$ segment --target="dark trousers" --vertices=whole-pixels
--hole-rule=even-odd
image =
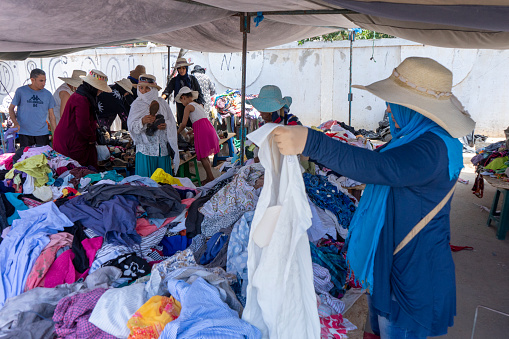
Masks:
[[[50,142],[49,135],[33,136],[19,134],[19,136],[20,148],[24,148],[28,146],[34,146],[34,145],[38,147],[49,145]]]
[[[34,146],[34,145],[38,147],[49,145],[50,142],[49,135],[33,136],[19,134],[19,137],[20,147],[16,153],[13,158],[13,162],[15,163],[19,160],[23,153],[24,148],[28,147],[29,146]]]

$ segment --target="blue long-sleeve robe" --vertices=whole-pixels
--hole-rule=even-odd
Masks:
[[[333,170],[355,180],[370,184],[390,185],[391,189],[388,197],[386,217],[375,256],[374,281],[372,300],[377,313],[388,318],[400,327],[405,328],[419,336],[435,336],[447,333],[447,328],[453,325],[453,320],[456,313],[456,297],[454,265],[449,245],[450,239],[450,200],[418,235],[412,239],[400,252],[393,256],[393,251],[414,226],[434,208],[447,194],[456,182],[449,179],[448,158],[446,145],[440,137],[430,132],[424,134],[408,144],[382,152],[374,152],[342,143],[314,130],[309,130],[306,144],[303,154]]]

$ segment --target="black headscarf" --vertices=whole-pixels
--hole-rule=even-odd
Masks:
[[[98,89],[94,87],[88,83],[84,81],[77,89],[76,92],[79,94],[84,96],[89,100],[90,106],[91,111],[97,116],[99,112],[98,108],[97,97]]]
[[[179,72],[177,76],[176,75],[176,80],[174,90],[174,97],[176,97],[181,88],[186,86],[191,89],[193,89],[191,85],[191,79],[189,75],[189,67],[185,65],[186,69],[186,74],[182,77]]]

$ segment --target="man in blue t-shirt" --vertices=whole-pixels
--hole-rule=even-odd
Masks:
[[[14,125],[13,127],[18,129],[20,145],[20,148],[23,149],[28,146],[42,146],[49,145],[49,130],[46,122],[48,117],[53,131],[56,127],[56,121],[53,109],[55,102],[51,92],[45,89],[46,77],[45,72],[40,69],[33,69],[30,74],[31,84],[20,87],[16,90],[13,100],[9,107],[9,115]],[[14,109],[17,105],[17,112],[15,113]]]

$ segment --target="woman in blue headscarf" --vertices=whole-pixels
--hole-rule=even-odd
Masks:
[[[189,66],[194,64],[189,62],[184,58],[178,58],[174,66],[178,73],[177,76],[173,77],[168,83],[164,91],[163,90],[162,98],[165,99],[173,93],[173,96],[175,99],[181,88],[186,87],[190,88],[193,91],[198,91],[198,98],[194,101],[202,105],[205,103],[201,88],[197,79],[195,76],[189,74]],[[177,123],[180,125],[183,119],[184,111],[185,107],[182,103],[176,102],[177,116]],[[187,127],[193,127],[190,118],[187,123]]]
[[[273,133],[281,153],[287,155],[301,153],[350,178],[367,183],[366,188],[351,222],[347,242],[347,260],[356,280],[369,291],[371,325],[375,333],[383,338],[423,338],[445,334],[453,322],[456,311],[456,299],[454,265],[449,245],[450,233],[450,201],[456,181],[463,166],[462,145],[457,139],[471,132],[476,124],[452,93],[452,72],[432,59],[412,57],[405,60],[395,69],[389,78],[366,86],[355,86],[373,93],[386,101],[391,123],[392,141],[374,152],[344,144],[313,130],[298,126],[276,128]]]

